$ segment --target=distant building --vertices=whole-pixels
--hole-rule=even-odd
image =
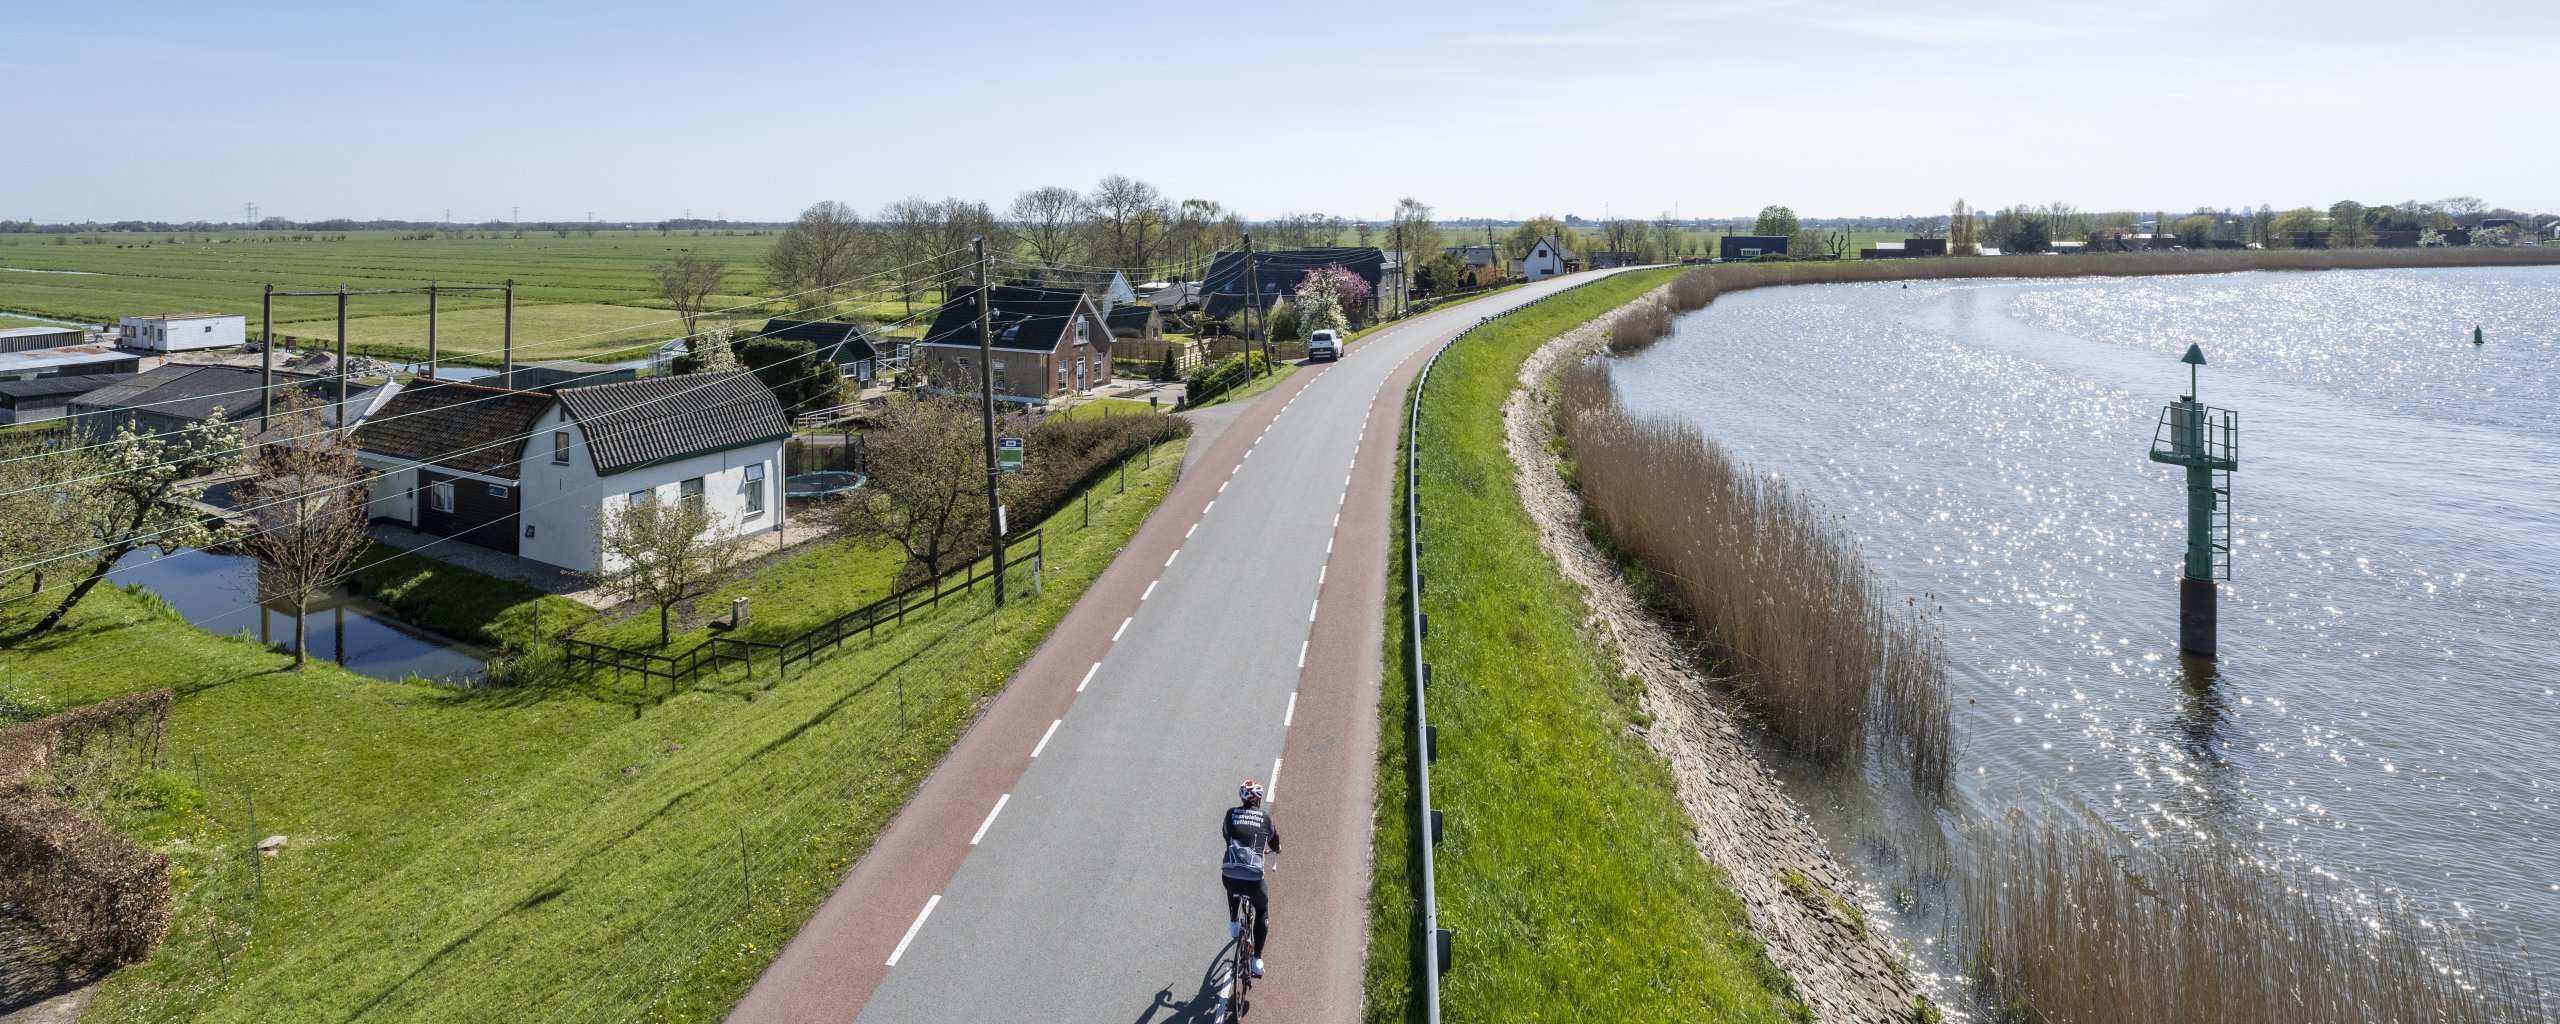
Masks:
[[[2058,254],[2077,254],[2084,253],[2087,248],[2087,242],[2082,240],[2056,240],[2049,243],[2049,250]]]
[[[2510,218],[2488,218],[2483,220],[2479,226],[2481,230],[2492,230],[2500,228],[2520,228],[2521,226],[2517,220]]]
[[[1489,244],[1446,248],[1443,255],[1459,256],[1463,266],[1458,287],[1469,288],[1491,287],[1508,281],[1510,276],[1499,248]]]
[[[81,345],[87,342],[86,332],[80,328],[52,326],[30,327],[0,330],[0,353],[17,352]]]
[[[265,412],[263,376],[259,367],[171,363],[134,375],[71,400],[68,411],[77,432],[94,437],[108,437],[127,427],[146,434],[172,433],[212,419],[217,413],[232,424],[253,423]],[[277,393],[294,386],[320,401],[322,419],[334,427],[338,422],[334,377],[278,371],[273,375]],[[398,384],[367,386],[349,382],[345,407],[348,419],[361,424],[372,411],[401,390]]]
[[[95,345],[76,345],[14,352],[0,353],[0,381],[64,375],[129,374],[139,371],[144,357],[136,353]]]
[[[1108,313],[1105,318],[1110,333],[1115,341],[1133,341],[1152,342],[1162,339],[1162,314],[1150,304],[1134,303]]]
[[[1520,262],[1523,279],[1532,282],[1581,270],[1581,260],[1552,235],[1541,235],[1531,246]]]
[[[1905,238],[1902,244],[1906,255],[1913,257],[1932,257],[1949,255],[1949,242],[1945,238]]]
[[[809,342],[818,357],[834,363],[844,377],[866,387],[876,380],[886,361],[891,342],[858,324],[840,321],[809,321],[776,318],[769,320],[750,337]]]
[[[241,346],[245,343],[245,316],[209,313],[166,313],[122,318],[117,341],[119,347],[140,352],[159,354]]]
[[[2288,246],[2297,249],[2326,249],[2330,247],[2331,231],[2294,231],[2288,233]]]
[[[1724,261],[1731,262],[1751,259],[1765,255],[1787,255],[1791,238],[1786,236],[1729,235],[1720,239],[1719,255]]]
[[[1151,289],[1144,295],[1143,301],[1163,313],[1169,314],[1196,310],[1200,307],[1201,289],[1199,281],[1166,283]]]
[[[2395,230],[2380,230],[2374,233],[2374,245],[2380,248],[2419,248],[2422,232],[2415,230]]]
[[[1122,305],[1136,302],[1138,296],[1121,270],[1102,270],[1084,271],[1053,268],[1034,268],[1020,272],[1010,283],[1025,287],[1080,290],[1093,299],[1098,309],[1106,316]]]
[[[2456,227],[2446,229],[2440,232],[2444,246],[2453,247],[2469,246],[2472,242],[2472,233],[2470,229]]]
[[[533,391],[550,391],[565,387],[593,386],[634,380],[637,376],[635,368],[573,360],[554,360],[520,365],[514,369],[513,386],[518,389]]]
[[[989,289],[993,305],[987,319],[995,395],[1000,399],[1030,404],[1044,403],[1050,396],[1082,391],[1110,383],[1113,336],[1091,297],[1080,290],[1052,290],[998,285]],[[919,345],[918,356],[937,391],[975,395],[979,389],[982,371],[978,289],[966,289],[949,297]]]
[[[1337,266],[1362,279],[1372,290],[1368,301],[1356,308],[1343,310],[1356,324],[1375,317],[1387,259],[1383,251],[1375,247],[1327,247],[1255,252],[1249,269],[1240,250],[1215,253],[1201,283],[1204,315],[1212,319],[1227,319],[1245,308],[1249,291],[1258,286],[1259,293],[1252,296],[1255,307],[1264,309],[1294,297],[1296,287],[1309,271]]]
[[[67,417],[69,404],[79,396],[129,378],[124,374],[105,374],[44,377],[21,381],[0,382],[0,425],[15,425],[50,421]]]

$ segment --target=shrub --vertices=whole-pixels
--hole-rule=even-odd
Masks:
[[[1632,304],[1613,321],[1609,329],[1609,350],[1613,353],[1624,354],[1642,350],[1673,331],[1674,311],[1670,305],[1660,300],[1644,299]]]
[[[1266,356],[1258,350],[1228,356],[1213,365],[1204,367],[1194,373],[1186,384],[1185,403],[1194,405],[1243,384],[1264,372],[1268,366]]]
[[[1285,341],[1296,340],[1300,333],[1300,315],[1294,303],[1277,303],[1269,311],[1267,321],[1267,331],[1270,341]]]

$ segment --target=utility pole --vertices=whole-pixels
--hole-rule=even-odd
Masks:
[[[1268,317],[1262,314],[1258,284],[1258,276],[1251,235],[1247,231],[1243,236],[1243,257],[1248,287],[1247,304],[1247,339],[1249,344],[1259,341],[1265,358],[1264,371],[1266,375],[1270,372],[1269,360]],[[1258,321],[1260,329],[1255,329]]]
[[[513,317],[515,286],[513,279],[507,279],[504,283],[504,311],[502,333],[502,367],[501,386],[513,389],[513,372],[515,368],[512,351]]]
[[[262,329],[260,431],[263,436],[269,428],[269,408],[266,399],[272,396],[274,383],[273,376],[273,359],[272,302],[275,289],[271,282],[264,286],[262,298]]]
[[[992,298],[989,289],[990,258],[987,254],[984,235],[972,238],[971,246],[977,267],[977,315],[981,353],[980,370],[988,502],[995,605],[1001,609],[1005,600],[1005,549],[1003,511],[998,487],[999,481],[994,413],[991,314]]]
[[[437,282],[432,281],[428,290],[427,335],[427,352],[426,371],[423,376],[431,379],[435,377],[438,364],[438,302],[439,294]]]
[[[347,290],[342,283],[337,294],[336,333],[335,401],[338,428],[345,429],[349,427],[346,411],[347,389]],[[272,403],[272,395],[262,395],[262,405]]]

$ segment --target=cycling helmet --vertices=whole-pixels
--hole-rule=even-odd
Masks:
[[[1265,798],[1266,790],[1263,784],[1255,780],[1247,780],[1239,787],[1239,798],[1241,803],[1248,806],[1257,805]]]

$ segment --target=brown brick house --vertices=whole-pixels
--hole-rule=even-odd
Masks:
[[[999,285],[991,288],[990,324],[997,398],[1036,404],[1054,396],[1087,390],[1110,383],[1113,334],[1095,301],[1086,292]],[[936,391],[975,395],[979,385],[981,357],[977,289],[955,293],[939,312],[918,347],[918,358]]]

